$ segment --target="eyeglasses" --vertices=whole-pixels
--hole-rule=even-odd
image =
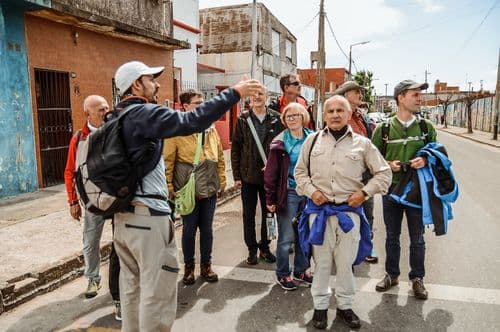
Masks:
[[[293,85],[299,87],[297,86],[301,86],[301,83],[298,81],[293,81],[295,82],[291,82],[287,85]]]
[[[287,114],[285,117],[286,120],[291,121],[295,120],[302,117],[302,114]]]
[[[204,101],[197,101],[193,102],[191,102],[188,104],[198,105],[202,104]]]

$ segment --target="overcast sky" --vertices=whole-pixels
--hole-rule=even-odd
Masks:
[[[388,83],[388,95],[392,91],[396,83],[407,78],[424,82],[425,70],[429,72],[428,81],[431,85],[429,92],[433,91],[433,83],[438,79],[452,85],[459,85],[462,90],[468,89],[467,82],[472,82],[473,90],[478,90],[482,79],[484,89],[495,90],[500,41],[500,0],[325,0],[325,11],[340,45],[348,56],[350,44],[370,40],[370,44],[353,46],[353,58],[358,70],[366,69],[374,72],[376,93],[385,95],[385,84]],[[298,68],[310,68],[309,53],[317,49],[318,23],[319,0],[261,0],[266,6],[297,38]],[[336,44],[327,22],[325,28],[327,67],[348,67],[348,61]],[[230,0],[199,0],[200,8],[247,3],[252,1]]]

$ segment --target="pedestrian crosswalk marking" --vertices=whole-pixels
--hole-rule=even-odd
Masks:
[[[439,300],[456,301],[470,303],[500,305],[500,289],[490,289],[434,284],[426,283],[425,286],[429,293],[429,299]],[[274,284],[276,278],[275,271],[271,270],[225,266],[213,266],[215,272],[218,273],[220,278],[242,281],[257,282]],[[375,286],[379,280],[370,278],[356,277],[357,290],[361,292],[376,293]],[[410,283],[406,282],[399,282],[401,283],[397,286],[384,293],[402,296],[413,296]],[[335,276],[331,276],[330,281],[330,285],[334,290],[335,286]]]

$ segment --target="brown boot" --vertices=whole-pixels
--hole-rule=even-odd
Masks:
[[[185,264],[184,269],[183,283],[186,285],[191,285],[195,283],[195,277],[194,272],[195,268],[194,264]]]
[[[208,282],[217,282],[218,280],[218,275],[213,271],[211,267],[211,263],[201,263],[200,267],[201,269],[200,275],[203,278]]]

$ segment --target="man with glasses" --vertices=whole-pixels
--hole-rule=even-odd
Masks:
[[[167,183],[171,199],[175,199],[175,193],[187,183],[193,168],[193,163],[197,148],[198,135],[202,135],[201,150],[199,163],[195,171],[196,189],[195,208],[190,214],[182,215],[182,247],[184,262],[184,276],[182,280],[185,285],[191,285],[195,283],[195,245],[196,235],[198,228],[200,235],[200,275],[206,282],[218,282],[218,276],[212,269],[211,263],[213,244],[213,222],[217,199],[223,192],[226,184],[224,155],[221,140],[215,126],[213,125],[201,133],[170,138],[165,141],[164,156],[167,169],[166,173]],[[203,95],[194,89],[190,89],[180,93],[179,98],[184,112],[191,111],[203,103]]]
[[[265,165],[259,153],[258,147],[249,124],[249,119],[254,127],[261,146],[267,156],[271,142],[275,136],[281,132],[284,128],[280,120],[280,114],[266,107],[267,91],[264,87],[257,95],[251,97],[251,110],[243,111],[238,118],[232,138],[231,159],[233,175],[235,186],[241,188],[241,193],[243,213],[243,230],[245,243],[248,249],[248,255],[246,262],[249,266],[258,264],[257,251],[259,249],[259,257],[269,263],[274,263],[276,258],[269,249],[270,242],[267,237],[266,218],[267,212],[264,185],[264,169]],[[258,198],[261,206],[261,221],[260,242],[256,240],[255,222],[257,203]]]
[[[307,109],[308,107],[306,100],[301,96],[300,97],[301,83],[299,77],[295,74],[290,74],[283,76],[280,80],[280,85],[283,95],[279,97],[276,101],[268,107],[280,113],[282,113],[284,109],[290,102],[295,102],[299,103]]]

